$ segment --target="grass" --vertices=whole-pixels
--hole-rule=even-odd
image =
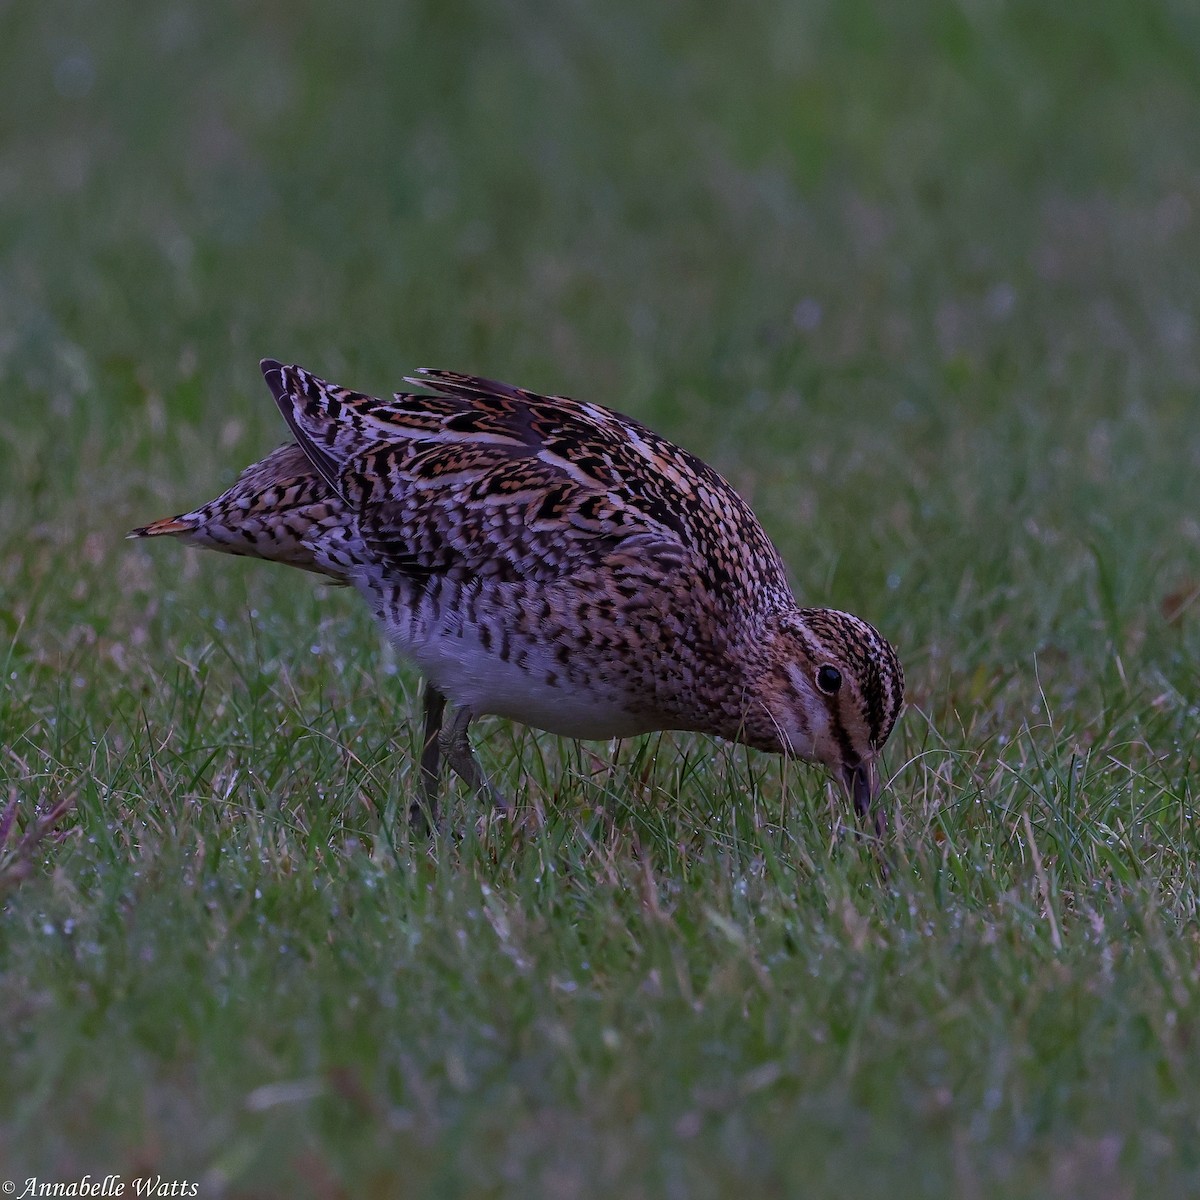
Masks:
[[[240,5],[179,0],[147,10],[50,2],[0,7],[0,773],[0,1176],[20,1181],[163,1174],[214,1196],[1164,1197],[1200,1192],[1200,847],[1193,812],[1200,771],[1200,311],[1200,18],[1183,0],[1107,0],[1063,10],[1027,3],[575,4]],[[454,801],[459,838],[411,844],[401,820],[414,784],[416,678],[389,658],[355,598],[270,567],[121,541],[126,528],[208,497],[283,435],[254,366],[262,354],[300,362],[350,385],[386,392],[412,366],[447,365],[616,404],[715,462],[751,500],[792,566],[799,595],[866,615],[902,650],[911,703],[890,748],[893,870],[884,878],[820,776],[735,748],[675,734],[614,746],[578,746],[495,722],[478,730],[484,764],[525,802],[525,825],[476,824],[470,800]]]

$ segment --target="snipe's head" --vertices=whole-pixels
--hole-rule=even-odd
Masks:
[[[850,614],[831,609],[802,609],[777,616],[768,632],[768,663],[760,694],[766,728],[761,726],[762,747],[823,764],[842,782],[860,815],[869,815],[880,786],[877,758],[892,731],[903,703],[905,677],[895,649],[871,625]],[[875,813],[877,826],[882,828],[881,814]]]

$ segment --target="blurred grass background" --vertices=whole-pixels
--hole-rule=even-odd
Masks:
[[[1200,10],[1182,0],[1104,0],[1072,7],[979,0],[628,3],[96,4],[0,4],[0,759],[22,831],[61,798],[77,803],[61,843],[45,842],[0,924],[0,1162],[13,1178],[155,1171],[203,1180],[204,1194],[1178,1196],[1200,1190],[1196,939],[1200,540]],[[342,384],[385,393],[421,364],[468,370],[620,407],[713,461],[752,502],[792,566],[800,596],[868,616],[901,648],[913,703],[891,750],[898,867],[882,881],[866,848],[843,839],[817,776],[686,736],[584,749],[498,725],[481,732],[484,760],[540,814],[529,831],[484,831],[431,857],[396,826],[408,793],[415,680],[388,660],[354,599],[265,567],[120,541],[127,527],[204,500],[283,436],[255,365],[263,354],[301,363]]]

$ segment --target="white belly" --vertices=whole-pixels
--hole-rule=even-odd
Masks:
[[[453,705],[469,707],[475,716],[495,715],[566,737],[590,740],[621,738],[672,727],[669,721],[629,710],[635,698],[623,693],[619,686],[598,680],[595,687],[579,682],[579,660],[571,659],[572,682],[553,645],[539,645],[521,638],[519,645],[509,644],[507,661],[496,650],[501,643],[508,644],[502,633],[493,630],[486,648],[479,629],[461,618],[455,605],[446,596],[441,606],[424,606],[416,613],[390,608],[385,601],[386,590],[378,590],[370,574],[354,580],[376,613],[397,651],[414,664]]]
[[[565,737],[598,740],[627,737],[663,727],[651,717],[629,713],[620,697],[567,684],[562,670],[548,649],[526,646],[522,668],[485,651],[475,634],[468,630],[461,635],[444,636],[415,645],[398,647],[453,704],[467,706],[477,715],[497,715]],[[547,677],[557,677],[561,683],[547,683]]]

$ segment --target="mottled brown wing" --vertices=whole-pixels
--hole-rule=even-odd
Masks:
[[[560,396],[544,396],[492,380],[446,371],[425,369],[409,382],[430,387],[440,396],[469,403],[472,412],[455,418],[456,422],[476,422],[491,435],[536,444],[543,459],[567,465],[570,472],[619,497],[625,506],[655,527],[666,531],[691,553],[698,584],[713,594],[725,608],[776,607],[794,603],[781,557],[747,504],[721,475],[702,460],[632,418],[603,406]],[[400,394],[396,401],[411,400]]]
[[[672,528],[659,524],[630,506],[617,494],[572,473],[564,464],[542,459],[533,447],[470,441],[447,442],[418,440],[378,444],[344,467],[339,486],[357,512],[362,536],[372,552],[391,569],[420,580],[439,575],[548,582],[609,565],[635,550],[647,570],[665,575],[695,571],[695,556]]]
[[[559,396],[543,396],[491,380],[444,371],[422,371],[414,383],[430,387],[435,394],[397,393],[390,402],[331,385],[301,368],[264,360],[263,372],[281,410],[315,468],[350,505],[367,511],[363,532],[415,572],[443,569],[450,559],[520,578],[567,573],[580,563],[595,564],[631,538],[666,569],[685,563],[697,583],[729,609],[792,603],[782,560],[747,505],[716,470],[641,424],[608,408]]]

